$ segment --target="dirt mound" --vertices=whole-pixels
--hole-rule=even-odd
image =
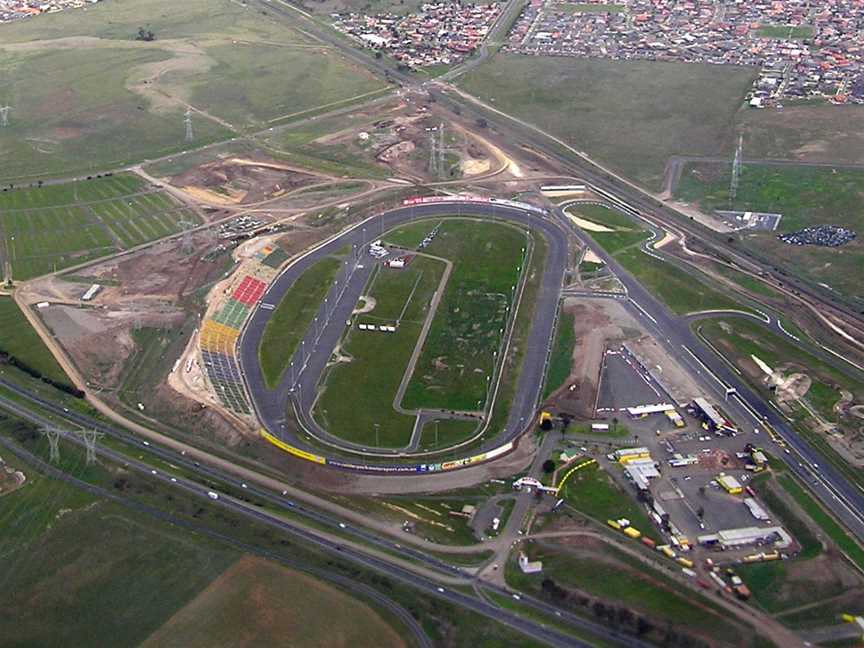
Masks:
[[[293,190],[319,182],[321,177],[283,165],[273,160],[263,159],[227,158],[208,162],[170,179],[172,184],[183,187],[185,191],[207,202],[226,204],[248,204],[276,197]]]
[[[778,402],[784,402],[797,400],[803,397],[808,391],[812,384],[812,379],[804,373],[793,373],[783,377],[778,377],[776,392]]]

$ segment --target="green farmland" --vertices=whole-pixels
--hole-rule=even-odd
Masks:
[[[422,408],[467,411],[481,410],[486,401],[489,382],[494,372],[495,355],[501,345],[515,288],[518,284],[527,242],[526,231],[508,225],[486,222],[481,228],[476,221],[454,219],[443,222],[438,234],[425,251],[448,259],[455,264],[402,403],[408,409]]]
[[[731,66],[643,61],[615,61],[501,54],[468,72],[458,83],[463,89],[499,110],[525,121],[557,138],[566,144],[649,188],[659,190],[667,161],[672,155],[715,155],[727,150],[734,138],[732,130],[734,119],[755,77],[756,69]]]
[[[12,266],[12,274],[15,279],[28,279],[140,245],[181,231],[181,221],[198,225],[202,220],[192,211],[178,204],[166,193],[155,190],[137,176],[124,174],[38,188],[14,189],[0,193],[0,230],[5,254]]]
[[[777,232],[744,232],[740,234],[742,243],[780,267],[813,282],[826,284],[840,292],[858,299],[864,299],[861,270],[864,266],[864,210],[860,199],[864,186],[864,170],[806,166],[743,165],[735,202],[729,205],[730,165],[698,163],[685,166],[675,195],[681,200],[696,203],[707,213],[715,209],[770,212],[783,214]],[[838,248],[786,245],[775,236],[820,224],[830,224],[848,227],[859,234],[855,240]]]
[[[10,105],[9,126],[0,130],[0,150],[3,160],[0,179],[6,182],[77,172],[99,171],[174,154],[266,128],[270,122],[352,102],[388,87],[388,83],[266,12],[231,0],[139,0],[133,3],[105,0],[80,11],[67,11],[0,25],[0,105]],[[191,144],[185,138],[184,111],[192,104],[193,137]],[[135,40],[140,26],[155,32],[153,42]]]
[[[68,377],[26,319],[13,299],[8,297],[0,297],[0,352],[6,353],[14,357],[43,376],[58,383],[71,385]]]
[[[124,174],[113,176],[34,188],[8,190],[0,193],[0,231],[6,258],[10,261],[14,279],[24,280],[137,246],[182,231],[181,222],[198,225],[202,220],[192,211],[178,204],[166,193],[154,189],[136,176]]]
[[[372,281],[369,297],[376,301],[370,312],[359,315],[344,339],[340,350],[345,360],[334,365],[324,378],[324,390],[316,405],[315,417],[330,433],[351,442],[382,447],[403,447],[409,443],[415,422],[415,416],[396,412],[393,407],[397,392],[417,343],[423,322],[429,311],[430,302],[444,271],[444,263],[434,259],[417,257],[403,270],[379,268]],[[358,329],[360,324],[397,326],[395,333]]]

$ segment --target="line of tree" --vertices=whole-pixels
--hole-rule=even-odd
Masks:
[[[15,367],[32,377],[39,380],[76,398],[83,399],[85,395],[83,391],[67,383],[55,380],[49,377],[45,376],[39,371],[8,352],[0,349],[0,364],[7,364]]]

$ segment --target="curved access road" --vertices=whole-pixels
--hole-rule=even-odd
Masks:
[[[366,286],[376,262],[364,249],[391,228],[420,219],[452,216],[497,219],[525,226],[544,238],[547,248],[546,261],[535,304],[535,313],[523,354],[524,358],[505,427],[490,438],[475,454],[515,439],[533,419],[544,377],[548,351],[554,329],[558,302],[567,260],[568,236],[555,219],[536,211],[516,207],[511,204],[468,202],[455,199],[451,202],[423,204],[401,207],[370,217],[314,247],[290,263],[270,285],[259,306],[247,322],[239,340],[239,360],[246,387],[259,420],[267,431],[291,445],[318,454],[322,444],[331,445],[335,450],[360,452],[365,455],[382,454],[379,449],[354,447],[320,428],[310,415],[319,382],[344,331],[344,327]],[[347,245],[354,251],[346,262],[294,356],[280,383],[273,389],[268,389],[261,371],[258,352],[265,328],[279,303],[303,272],[325,256],[344,250]],[[285,422],[289,410],[296,415],[305,432],[301,435],[291,432]],[[319,441],[314,447],[309,441],[312,435]]]

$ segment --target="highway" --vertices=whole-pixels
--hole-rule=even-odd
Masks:
[[[451,203],[424,204],[394,209],[372,217],[313,248],[290,264],[271,284],[262,299],[262,304],[277,305],[302,273],[322,258],[348,246],[358,252],[346,264],[306,334],[279,386],[271,390],[267,388],[259,365],[258,352],[264,331],[274,312],[270,307],[257,309],[246,323],[239,341],[239,361],[248,392],[259,420],[269,432],[291,444],[315,452],[319,450],[288,430],[284,423],[290,406],[297,415],[306,433],[342,450],[351,447],[318,426],[309,413],[315,401],[322,374],[344,332],[345,325],[366,286],[376,261],[365,253],[365,247],[393,227],[419,219],[452,216],[496,218],[530,227],[545,238],[547,245],[546,264],[535,304],[535,317],[530,329],[522,367],[504,431],[489,438],[481,449],[496,447],[519,436],[534,417],[542,386],[549,343],[553,335],[558,302],[567,260],[567,240],[557,222],[533,212],[499,204],[455,201]],[[364,448],[353,447],[367,456],[372,454]]]
[[[136,459],[101,445],[97,446],[99,456],[160,481],[167,486],[180,489],[212,505],[225,508],[235,513],[285,532],[309,544],[362,566],[384,574],[427,595],[439,598],[504,624],[550,646],[587,648],[589,644],[479,598],[442,586],[447,574],[465,575],[462,570],[427,556],[420,552],[380,538],[361,529],[345,525],[332,517],[306,509],[274,493],[249,485],[245,487],[230,475],[191,462],[181,454],[147,443],[146,450],[177,466],[232,485],[289,511],[334,528],[336,533],[353,534],[365,541],[372,539],[388,550],[439,568],[442,575],[436,578],[424,575],[381,553],[372,554],[331,534],[298,524],[245,501],[221,493],[216,501],[207,495],[212,488],[170,472],[155,469],[145,461]],[[526,595],[515,598],[510,590],[496,585],[474,581],[484,593],[512,599],[519,605],[559,619],[564,623],[616,644],[646,648],[648,644]],[[119,502],[183,527],[194,528],[238,545],[234,539],[152,508],[72,477],[43,462],[0,435],[0,444],[45,472],[100,496]],[[43,400],[0,378],[3,386],[47,409],[52,413],[73,423],[111,435],[140,447],[145,446],[126,433]],[[42,427],[55,426],[55,422],[0,395],[0,408]],[[296,562],[291,565],[325,578],[334,579],[329,573]],[[72,432],[64,435],[69,442],[82,443]],[[244,546],[245,550],[262,553],[260,549]],[[285,562],[284,558],[272,554],[268,556]],[[429,645],[418,637],[420,646]],[[351,588],[358,589],[350,580]],[[472,582],[466,577],[465,584]]]

